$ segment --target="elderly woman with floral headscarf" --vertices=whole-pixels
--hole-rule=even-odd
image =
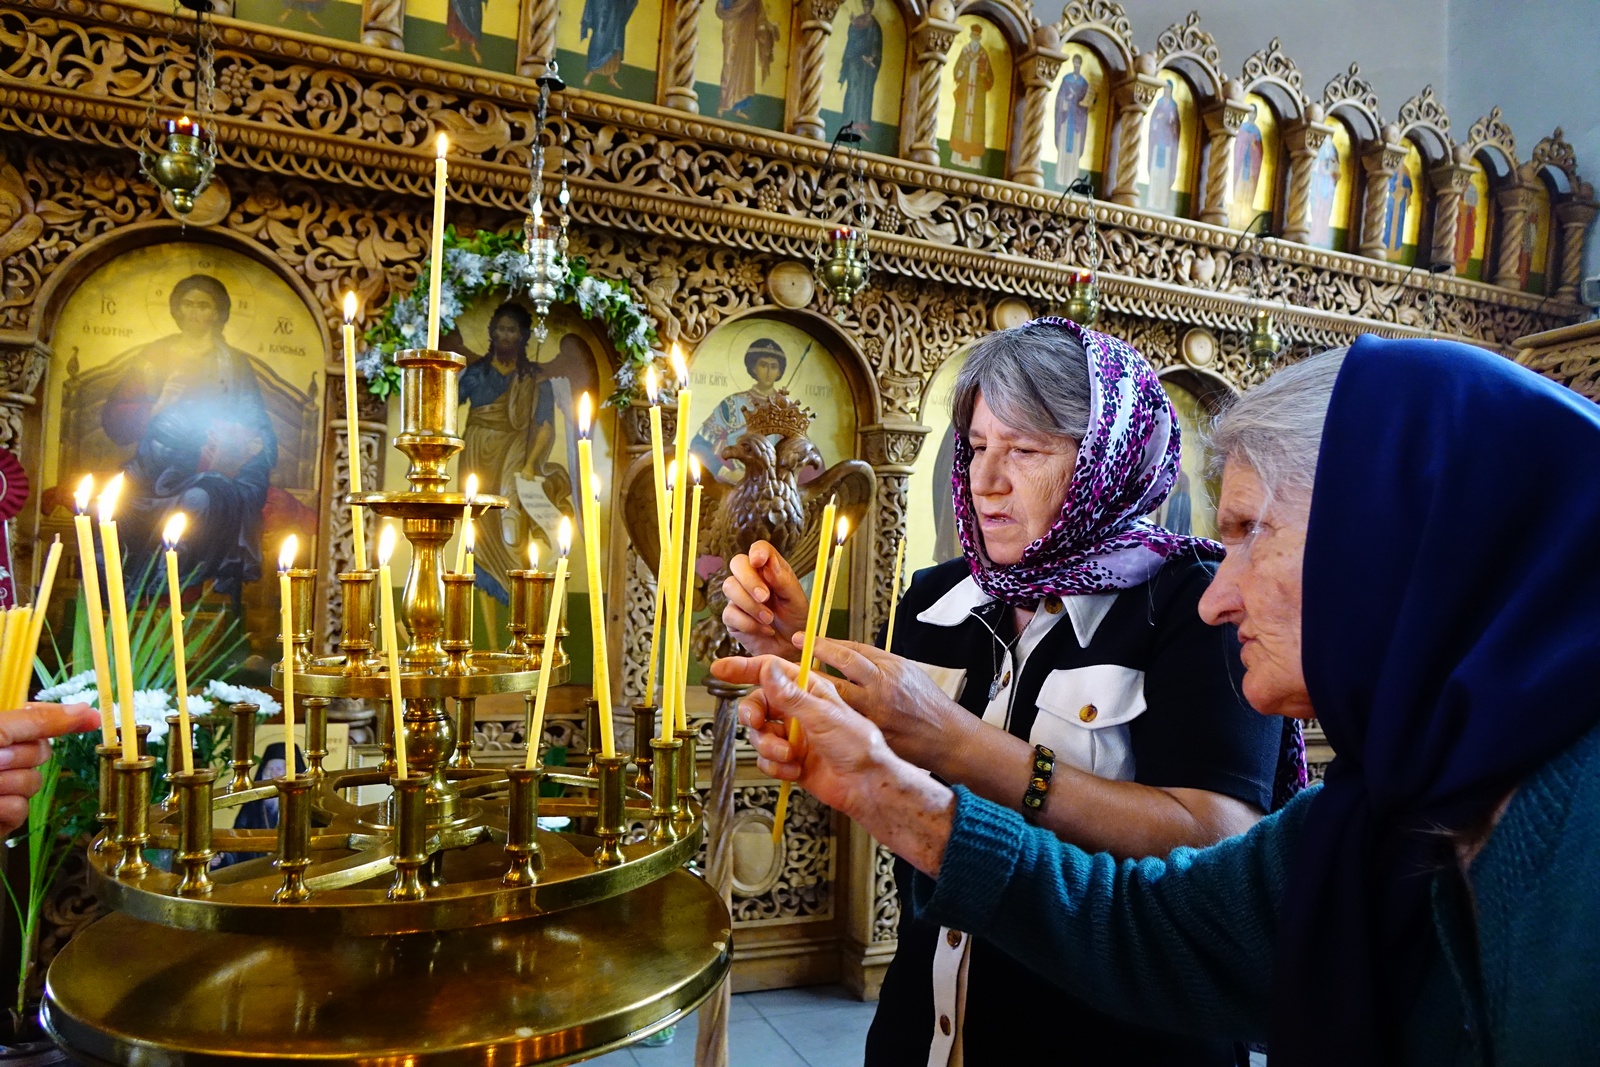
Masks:
[[[1164,530],[1142,518],[1160,506],[1178,474],[1180,436],[1172,407],[1151,368],[1129,345],[1061,319],[1044,319],[987,336],[971,348],[954,390],[954,505],[964,556],[917,574],[900,605],[892,655],[864,645],[829,643],[819,658],[842,672],[839,693],[880,727],[895,752],[913,764],[1022,814],[1065,840],[1132,858],[1165,853],[1181,845],[1205,845],[1249,829],[1273,804],[1274,774],[1284,730],[1252,713],[1239,695],[1237,650],[1230,634],[1204,626],[1195,611],[1222,551],[1212,542]],[[1231,1042],[1177,1037],[1155,1026],[1129,1024],[1061,994],[987,940],[918,918],[907,908],[867,1046],[868,1067],[914,1067],[1078,1060],[1136,1065],[1232,1065],[1237,1053]],[[760,542],[732,562],[724,621],[748,651],[794,659],[807,599],[788,564]],[[719,663],[719,677],[752,683],[754,660]],[[901,890],[909,890],[911,869],[900,865]]]
[[[921,871],[904,903],[920,918],[982,935],[1068,993],[1124,1018],[1149,1019],[1180,1034],[1270,1041],[1273,1067],[1380,1065],[1531,1067],[1595,1063],[1600,1039],[1600,897],[1600,710],[1593,679],[1600,652],[1600,497],[1587,484],[1600,460],[1600,408],[1503,358],[1462,344],[1368,337],[1280,372],[1229,410],[1213,435],[1223,470],[1217,523],[1228,553],[1199,607],[1207,622],[1236,630],[1243,643],[1244,693],[1263,716],[1317,717],[1336,753],[1324,780],[1238,838],[1157,859],[1122,861],[1067,845],[965,789],[938,783],[892,754],[874,725],[848,708],[825,678],[801,694],[793,667],[769,657],[758,664],[762,690],[743,707],[767,773],[795,780],[852,817]],[[781,736],[791,716],[805,727],[798,748]]]

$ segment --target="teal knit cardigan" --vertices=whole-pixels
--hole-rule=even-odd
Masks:
[[[918,877],[910,902],[925,920],[982,936],[1067,991],[1110,1014],[1186,1034],[1264,1041],[1269,1029],[1274,938],[1298,835],[1318,789],[1308,790],[1248,833],[1203,850],[1180,848],[1164,859],[1117,860],[1083,852],[958,786],[954,826],[937,881]],[[1510,1067],[1600,1064],[1600,733],[1600,727],[1523,781],[1464,880],[1451,867],[1432,876],[1436,958],[1393,1060],[1401,1064]]]

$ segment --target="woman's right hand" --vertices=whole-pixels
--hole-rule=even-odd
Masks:
[[[803,633],[807,619],[808,603],[805,592],[791,566],[768,541],[758,540],[751,545],[748,553],[736,555],[729,563],[730,575],[724,582],[723,591],[728,601],[721,618],[729,631],[751,655],[774,655],[798,662],[799,654],[792,641],[794,633]]]

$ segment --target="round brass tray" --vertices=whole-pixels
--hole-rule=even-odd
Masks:
[[[525,669],[526,658],[501,652],[473,652],[468,660],[470,671],[458,674],[413,674],[402,671],[401,686],[402,696],[407,699],[471,698],[511,692],[533,693],[541,672],[536,669]],[[390,697],[388,672],[384,670],[361,676],[344,674],[345,656],[317,657],[310,668],[295,670],[294,681],[297,696],[386,700]],[[555,667],[549,685],[561,685],[570,680],[570,664]],[[282,665],[280,661],[271,667],[271,685],[282,689]]]
[[[156,1067],[210,1067],[270,1063],[443,1067],[568,1063],[632,1043],[685,1017],[722,981],[730,964],[730,914],[703,880],[680,870],[618,897],[553,916],[434,934],[331,940],[180,931],[114,914],[81,931],[57,956],[48,972],[42,1016],[50,1035],[78,1062]]]
[[[503,923],[583,906],[634,890],[688,862],[699,846],[703,830],[698,807],[691,807],[692,823],[675,841],[622,843],[623,863],[598,867],[592,857],[599,839],[578,833],[539,831],[538,839],[545,861],[534,885],[507,887],[500,881],[506,869],[506,805],[495,797],[507,787],[504,773],[490,769],[452,769],[447,773],[461,801],[457,818],[431,829],[429,851],[439,859],[438,881],[422,900],[397,902],[386,897],[395,872],[385,803],[355,805],[340,795],[344,790],[387,782],[386,775],[374,770],[329,771],[313,796],[312,865],[304,876],[312,898],[302,903],[273,903],[272,896],[283,881],[266,856],[214,871],[215,889],[203,897],[178,896],[179,874],[157,869],[133,881],[113,876],[117,849],[89,850],[91,881],[97,899],[136,918],[186,930],[316,937],[374,937]],[[270,853],[277,849],[276,830],[214,830],[213,847],[217,852]],[[150,849],[178,847],[178,811],[152,808]],[[588,796],[541,799],[540,816],[595,817],[593,793]],[[269,785],[215,797],[217,811],[277,795]],[[625,792],[624,820],[649,822],[649,795],[631,788]],[[594,778],[547,772],[543,780],[580,790],[595,790]]]

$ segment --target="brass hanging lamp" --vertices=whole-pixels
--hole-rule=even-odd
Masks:
[[[175,0],[173,19],[180,19],[179,6],[194,12],[195,28],[193,51],[195,68],[192,75],[192,97],[187,108],[173,118],[161,119],[157,95],[166,81],[165,70],[173,60],[174,44],[170,33],[164,42],[162,56],[154,82],[153,94],[146,110],[146,120],[140,150],[141,173],[164,191],[176,212],[186,217],[209,184],[215,168],[216,146],[212,125],[215,82],[214,50],[215,28],[205,17],[212,12],[212,0]]]
[[[845,123],[837,132],[822,171],[813,201],[814,209],[818,206],[822,181],[831,170],[834,157],[841,143],[846,146],[845,172],[848,223],[832,227],[825,238],[819,242],[813,257],[814,275],[817,281],[834,299],[834,318],[842,322],[856,295],[870,284],[871,260],[867,230],[871,227],[864,191],[864,164],[858,148],[863,136],[853,123]]]
[[[558,224],[553,228],[544,217],[544,134],[547,121],[550,95],[566,88],[556,61],[553,57],[547,65],[545,74],[538,79],[539,97],[536,114],[536,126],[530,161],[529,215],[524,224],[524,249],[527,260],[526,278],[528,295],[536,315],[534,335],[542,343],[548,336],[547,317],[551,304],[556,299],[559,284],[566,278],[565,250],[567,243],[567,207],[570,197],[565,174],[564,156],[561,182],[557,198]]]
[[[1063,309],[1064,316],[1083,327],[1093,327],[1098,318],[1100,307],[1100,296],[1097,283],[1098,270],[1101,260],[1101,252],[1091,186],[1087,178],[1080,178],[1069,187],[1063,195],[1077,194],[1081,196],[1085,222],[1084,235],[1087,248],[1087,270],[1077,272],[1073,277],[1067,301]]]

